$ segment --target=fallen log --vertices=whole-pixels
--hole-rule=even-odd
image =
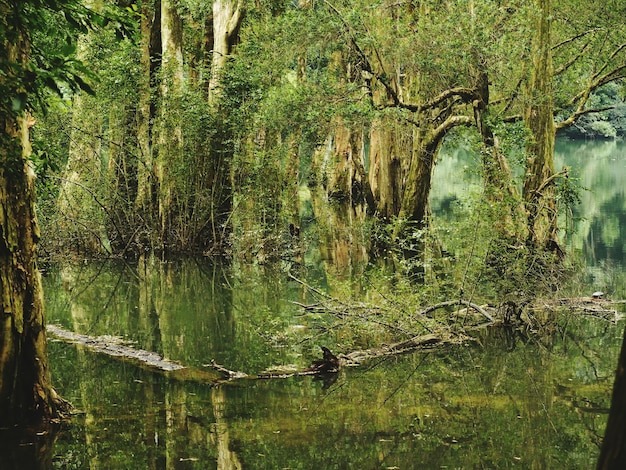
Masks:
[[[458,344],[472,339],[468,336],[446,332],[438,334],[428,334],[416,336],[406,340],[381,347],[364,350],[354,351],[340,356],[341,362],[345,365],[358,365],[367,360],[379,357],[404,354],[418,350],[430,349],[447,344]]]
[[[64,329],[57,325],[47,325],[47,332],[53,336],[64,341],[83,345],[88,348],[93,350],[110,356],[121,357],[136,361],[144,364],[150,367],[165,371],[173,371],[185,368],[181,364],[164,358],[157,353],[128,346],[129,342],[114,336],[99,336],[95,337],[77,333]]]
[[[154,352],[136,348],[130,346],[131,342],[118,337],[106,335],[102,336],[92,336],[76,333],[65,329],[57,325],[49,324],[46,328],[48,334],[56,339],[75,344],[81,345],[95,352],[100,353],[133,363],[151,370],[165,373],[171,378],[183,381],[193,381],[203,383],[218,383],[222,376],[211,371],[185,366],[175,361],[169,360]]]

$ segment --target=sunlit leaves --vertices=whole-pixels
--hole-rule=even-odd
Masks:
[[[97,12],[86,7],[79,0],[36,0],[22,1],[4,0],[0,5],[0,9],[4,14],[0,36],[1,42],[18,44],[24,40],[24,61],[4,56],[0,57],[4,77],[0,79],[0,93],[4,99],[0,107],[10,113],[19,113],[25,109],[46,109],[47,93],[51,91],[61,96],[82,91],[93,94],[93,84],[97,78],[91,69],[76,58],[76,43],[77,35],[113,23],[115,31],[120,35],[128,35],[131,29],[127,14],[120,10],[108,7],[103,11]]]

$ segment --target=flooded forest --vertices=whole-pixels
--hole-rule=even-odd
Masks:
[[[517,468],[620,469],[626,467],[626,343],[623,318],[626,308],[626,149],[626,3],[537,0],[354,0],[0,0],[0,468],[14,469],[308,469]]]

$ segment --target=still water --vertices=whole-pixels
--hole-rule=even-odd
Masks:
[[[572,317],[556,324],[554,334],[540,342],[503,330],[485,332],[478,342],[376,361],[361,367],[344,369],[335,380],[319,381],[307,376],[275,380],[242,380],[216,385],[193,376],[174,378],[73,345],[52,341],[49,348],[55,387],[80,412],[54,442],[51,468],[126,469],[329,469],[548,468],[593,469],[609,408],[614,369],[622,334],[622,324]],[[323,343],[323,320],[310,322],[294,302],[308,302],[308,289],[290,279],[284,266],[253,266],[188,260],[166,263],[146,259],[135,266],[108,262],[49,267],[45,279],[48,322],[87,335],[113,335],[201,371],[212,360],[234,370],[256,373],[274,365],[307,366]],[[590,289],[601,288],[616,298],[623,295],[624,237],[621,230],[625,209],[626,152],[623,143],[558,143],[558,165],[568,165],[586,189],[573,218],[579,229],[567,245],[587,257]],[[433,206],[451,202],[472,186],[471,177],[463,177],[464,157],[459,151],[442,158],[437,170]],[[301,276],[327,282],[318,265],[304,268]],[[341,346],[342,337],[332,339]]]

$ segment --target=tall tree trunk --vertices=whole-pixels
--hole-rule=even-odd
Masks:
[[[106,191],[106,150],[103,144],[105,129],[106,112],[95,98],[84,94],[75,94],[72,99],[72,120],[69,152],[57,201],[57,211],[63,217],[60,225],[62,238],[69,241],[72,250],[90,254],[111,254],[110,240],[107,234],[105,204],[101,197]],[[81,61],[88,62],[89,44],[88,36],[83,36],[78,40],[76,57]],[[100,12],[102,6],[98,1],[87,0],[86,5]]]
[[[414,144],[411,161],[406,179],[399,218],[416,223],[419,228],[423,228],[426,224],[425,218],[428,212],[428,203],[431,186],[432,174],[435,162],[442,139],[423,139],[421,130],[415,128],[414,133]]]
[[[137,141],[140,154],[137,170],[137,193],[135,203],[135,208],[143,222],[144,230],[138,232],[135,238],[140,253],[147,251],[158,244],[153,231],[158,212],[153,201],[157,192],[154,174],[154,134],[153,123],[157,115],[155,94],[153,88],[157,82],[157,72],[160,67],[161,47],[161,4],[160,0],[142,1],[140,25],[141,31],[141,41],[140,45],[141,55],[141,75],[139,81],[139,102],[137,114]]]
[[[240,26],[243,14],[243,1],[239,0],[215,0],[213,3],[213,47],[211,65],[211,74],[209,84],[209,104],[215,104],[218,100],[219,96],[221,92],[222,76],[225,65],[238,36]]]
[[[513,239],[518,240],[523,239],[525,231],[523,214],[525,213],[517,190],[513,182],[513,178],[510,167],[506,158],[499,146],[488,119],[489,109],[489,78],[487,72],[481,68],[478,72],[476,88],[476,98],[473,103],[475,124],[480,135],[483,146],[481,154],[483,169],[483,177],[486,201],[499,213],[494,217],[495,228],[499,237],[509,240]]]
[[[102,210],[103,204],[101,197],[106,179],[106,168],[104,164],[102,139],[103,131],[103,117],[95,106],[95,101],[93,97],[78,95],[73,98],[72,109],[72,128],[68,159],[64,171],[57,202],[59,214],[63,217],[61,227],[63,238],[69,241],[73,250],[85,253],[111,254],[111,248],[105,225],[105,214]]]
[[[393,126],[382,120],[376,120],[370,131],[370,140],[369,181],[378,216],[384,219],[388,219],[397,215],[400,211],[402,198],[402,178],[403,174],[402,155],[410,154],[411,138],[402,138],[407,133],[405,126],[398,124]]]
[[[557,240],[557,211],[555,199],[554,172],[554,153],[555,133],[552,84],[553,68],[551,46],[552,0],[536,0],[538,9],[535,25],[535,33],[532,52],[533,58],[532,71],[527,93],[527,106],[523,115],[531,136],[527,149],[526,172],[523,189],[523,196],[528,216],[528,244],[538,248],[548,247]]]
[[[429,126],[424,118],[422,122],[423,126],[414,129],[413,147],[410,165],[406,178],[399,218],[417,224],[418,228],[424,228],[427,224],[426,217],[428,213],[428,204],[431,186],[432,174],[437,156],[441,145],[446,135],[452,128],[462,125],[471,125],[472,119],[467,116],[458,115],[448,117],[436,127]]]
[[[44,316],[43,293],[36,258],[36,246],[39,239],[39,230],[34,210],[35,192],[34,184],[35,176],[32,166],[27,160],[30,154],[29,128],[35,121],[27,114],[15,121],[8,119],[0,119],[0,131],[11,139],[0,150],[1,163],[0,171],[0,307],[2,314],[0,325],[0,428],[22,423],[36,423],[56,418],[63,409],[64,403],[52,388],[48,363]],[[16,149],[21,150],[21,156],[11,155]]]
[[[365,175],[364,162],[363,130],[356,130],[349,128],[342,122],[338,121],[325,157],[329,162],[325,165],[328,182],[327,190],[329,198],[338,201],[344,202],[355,211],[355,215],[362,214],[372,200],[369,182]]]
[[[57,395],[52,386],[48,364],[42,284],[37,265],[36,250],[40,235],[34,208],[35,200],[35,174],[29,159],[31,152],[29,130],[35,121],[27,111],[15,115],[3,109],[0,113],[0,428],[8,427],[16,424],[33,423],[43,423],[59,416],[66,407],[66,403]],[[18,31],[13,43],[4,43],[0,52],[0,61],[4,64],[19,64],[22,68],[27,65],[29,46],[27,39]],[[13,86],[10,71],[0,77],[1,82],[9,78],[7,87],[3,82],[3,90]],[[5,16],[4,7],[0,5],[0,14]]]
[[[157,180],[157,195],[160,226],[159,233],[161,248],[165,250],[174,246],[182,248],[176,244],[181,240],[173,240],[177,214],[175,204],[177,178],[181,177],[176,170],[182,165],[183,153],[183,146],[182,123],[178,117],[176,111],[180,111],[180,101],[184,77],[183,60],[183,33],[182,20],[177,9],[176,0],[161,0],[160,22],[162,55],[161,70],[161,98],[159,114],[160,120],[158,150],[155,160],[155,176]]]
[[[597,470],[620,470],[626,468],[626,330],[625,330],[617,367],[613,390],[611,406],[607,424],[599,458],[597,464]]]

